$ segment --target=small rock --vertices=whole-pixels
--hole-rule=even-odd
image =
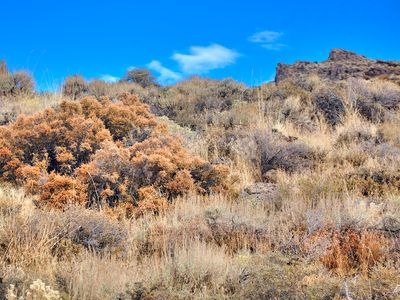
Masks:
[[[266,194],[270,194],[276,190],[276,185],[274,184],[268,183],[258,182],[254,184],[245,188],[244,191],[249,194],[251,195]]]
[[[273,183],[270,183],[258,182],[254,184],[245,188],[242,192],[239,198],[251,200],[259,202],[268,202],[272,204],[277,208],[281,207],[280,206],[279,200],[277,196],[276,198],[277,192],[277,185]]]
[[[400,218],[398,218],[391,216],[387,216],[383,218],[382,223],[382,229],[383,229],[390,232],[396,232],[400,231]]]

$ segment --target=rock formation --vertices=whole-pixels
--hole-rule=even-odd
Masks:
[[[359,54],[341,49],[331,49],[328,59],[322,62],[314,62],[300,61],[293,64],[286,64],[280,63],[277,65],[275,81],[277,83],[288,78],[294,78],[294,79],[315,74],[323,78],[333,80],[344,80],[350,77],[355,77],[369,79],[379,76],[400,76],[400,61],[393,61],[373,60]]]

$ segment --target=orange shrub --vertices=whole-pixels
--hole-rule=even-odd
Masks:
[[[67,204],[72,202],[82,204],[86,202],[86,196],[85,198],[84,188],[81,183],[72,177],[60,175],[52,172],[48,177],[45,183],[42,185],[39,205],[46,205],[49,201],[55,208],[63,208]]]
[[[227,167],[210,164],[196,157],[191,156],[182,146],[180,141],[170,135],[166,127],[157,123],[155,118],[149,111],[148,106],[140,102],[136,96],[123,93],[115,103],[106,97],[99,98],[87,97],[79,101],[65,101],[56,109],[48,109],[31,116],[21,116],[13,123],[0,127],[0,175],[3,180],[23,184],[30,193],[39,195],[37,202],[61,208],[69,202],[100,206],[107,205],[111,207],[119,206],[123,203],[127,207],[139,207],[141,211],[150,211],[157,212],[176,196],[194,189],[204,193],[219,192],[226,190]]]
[[[362,271],[366,272],[377,263],[383,260],[389,247],[389,240],[381,233],[370,231],[359,231],[350,228],[334,229],[329,229],[325,228],[317,231],[307,239],[305,245],[307,251],[313,253],[327,268],[335,270],[342,274],[348,274],[357,271]]]
[[[160,195],[153,187],[146,187],[139,189],[139,200],[137,214],[140,215],[149,212],[156,214],[167,208],[168,204],[167,200]]]

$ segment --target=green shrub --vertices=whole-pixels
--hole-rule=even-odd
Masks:
[[[152,74],[148,69],[140,68],[136,68],[134,69],[128,70],[128,71],[125,77],[124,81],[131,83],[136,83],[142,86],[143,87],[149,87],[147,86],[157,85],[155,82],[155,78]]]

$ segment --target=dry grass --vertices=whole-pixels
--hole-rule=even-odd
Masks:
[[[21,191],[10,188],[1,188],[1,213],[0,242],[2,246],[0,253],[0,276],[3,282],[2,291],[12,288],[15,295],[25,295],[33,282],[39,279],[52,290],[59,292],[62,297],[70,299],[128,299],[132,297],[157,298],[255,298],[264,297],[281,298],[285,295],[322,297],[330,295],[341,295],[343,286],[346,282],[351,281],[350,293],[367,294],[366,284],[376,286],[375,290],[369,291],[370,299],[379,294],[397,295],[396,286],[400,276],[391,265],[393,259],[366,260],[369,264],[351,269],[362,274],[358,279],[329,272],[323,267],[331,250],[327,233],[323,233],[326,228],[377,228],[388,215],[396,215],[400,209],[394,197],[390,205],[365,203],[347,193],[347,197],[332,190],[332,182],[327,179],[317,179],[312,173],[294,177],[283,174],[278,175],[282,208],[277,210],[266,203],[243,201],[232,201],[221,196],[206,197],[192,196],[176,200],[168,210],[158,216],[147,215],[137,220],[112,221],[106,213],[71,206],[66,212],[54,211],[41,211],[33,206],[30,198],[25,197]],[[364,243],[365,251],[376,251],[390,253],[395,249],[388,244],[381,245]],[[384,278],[376,275],[383,270],[392,274]],[[385,289],[378,288],[380,280],[386,280]],[[102,247],[96,247],[99,243],[87,241],[88,237],[101,242]],[[385,239],[392,244],[397,239],[393,236]],[[306,247],[312,240],[314,245],[311,249]]]
[[[49,93],[51,94],[28,96],[20,96],[11,98],[0,98],[0,123],[6,123],[15,119],[18,115],[22,114],[29,115],[43,110],[49,108],[58,106],[62,99],[61,94],[53,93]]]
[[[397,87],[381,82],[342,82],[332,87],[343,102],[344,111],[332,126],[316,101],[315,92],[328,88],[326,83],[315,77],[300,83],[286,82],[249,89],[230,81],[220,82],[195,78],[164,90],[153,87],[146,90],[134,84],[119,83],[108,87],[108,95],[134,90],[159,114],[158,121],[167,125],[172,135],[181,139],[187,149],[207,160],[221,162],[230,167],[230,193],[202,195],[193,193],[173,199],[166,209],[154,214],[145,213],[137,218],[118,218],[108,210],[99,211],[77,207],[66,207],[64,211],[39,209],[18,188],[3,186],[0,191],[0,295],[28,297],[28,293],[57,294],[65,299],[394,299],[400,298],[399,248],[400,236],[400,113],[398,107],[387,109],[384,105],[396,103],[388,100],[387,95],[397,95]],[[355,104],[355,93],[362,96],[365,91],[378,95],[386,117],[379,120],[368,118]],[[267,178],[277,191],[261,200],[241,195],[243,188]]]

